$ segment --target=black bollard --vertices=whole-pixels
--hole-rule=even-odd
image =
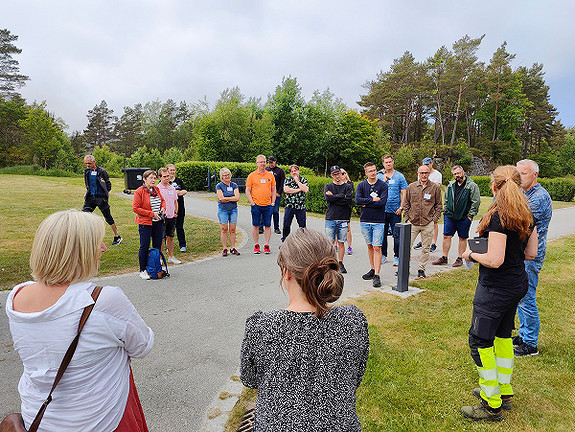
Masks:
[[[394,228],[399,230],[399,255],[398,278],[397,285],[393,287],[393,290],[400,292],[408,291],[409,269],[411,246],[411,224],[407,223],[397,223]]]

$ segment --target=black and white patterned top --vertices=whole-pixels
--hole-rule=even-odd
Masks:
[[[313,313],[302,313],[284,310],[257,312],[247,319],[241,354],[241,379],[244,385],[258,390],[254,432],[304,431],[361,431],[361,426],[355,410],[356,390],[362,380],[366,366],[369,348],[369,339],[367,321],[363,313],[356,306],[339,306],[330,310],[323,319],[317,319]]]
[[[283,196],[284,206],[287,208],[301,209],[305,209],[306,193],[300,191],[295,193],[289,194],[285,192],[285,187],[289,187],[295,189],[300,188],[291,175],[285,179],[284,186],[284,192]],[[308,180],[304,177],[300,175],[299,182],[305,185],[309,185]]]

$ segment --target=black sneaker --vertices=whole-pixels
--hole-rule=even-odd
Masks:
[[[370,271],[363,275],[362,274],[362,279],[366,280],[370,280],[374,278],[375,274],[375,273],[374,269],[370,269]]]
[[[539,353],[538,349],[523,342],[518,346],[514,348],[514,353],[515,357],[532,356],[538,355]]]
[[[517,335],[517,336],[512,337],[512,342],[514,347],[521,346],[519,345],[523,344],[523,338],[522,340],[521,336]]]
[[[416,244],[413,248],[413,249],[418,250],[416,249],[421,249],[422,247],[422,243],[420,242]]]
[[[259,234],[263,234],[264,232],[264,227],[260,226],[259,229]]]
[[[380,276],[378,275],[374,275],[373,280],[373,287],[381,287],[381,283]]]
[[[339,267],[340,273],[344,274],[348,272],[347,271],[343,263],[343,262],[340,261],[339,263]]]
[[[426,275],[424,270],[418,270],[418,278],[426,278]]]
[[[430,252],[432,253],[436,251],[437,247],[436,244],[432,243],[430,248]]]
[[[116,245],[120,244],[123,240],[121,236],[114,236],[114,238],[112,244],[112,245]]]
[[[275,228],[274,231],[275,234],[277,234],[281,235],[281,232],[279,228]]]

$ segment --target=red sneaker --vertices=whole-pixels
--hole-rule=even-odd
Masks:
[[[266,254],[270,254],[271,252],[269,245],[264,245],[264,253]]]
[[[259,244],[255,244],[254,249],[254,254],[260,254],[260,246]]]

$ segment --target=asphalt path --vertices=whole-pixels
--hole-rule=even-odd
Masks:
[[[222,257],[218,255],[191,263],[170,267],[171,278],[155,281],[142,281],[137,273],[102,278],[95,281],[101,284],[120,286],[155,333],[155,347],[145,359],[132,361],[135,379],[150,430],[179,432],[200,431],[204,424],[208,407],[239,367],[239,354],[246,318],[256,311],[283,308],[287,306],[287,297],[279,286],[280,272],[276,262],[280,236],[272,233],[270,254],[254,255],[249,208],[240,207],[238,225],[243,231],[244,238],[240,248],[241,256]],[[22,372],[22,364],[14,351],[5,312],[0,314],[0,416],[19,410],[18,380]],[[360,276],[369,269],[367,250],[360,233],[359,222],[352,221],[354,255],[345,255],[344,262],[349,273],[345,275],[344,298],[360,295],[371,290],[371,281],[363,281]],[[555,210],[550,227],[550,240],[575,232],[575,207]],[[185,198],[186,212],[192,215],[216,220],[217,202],[200,198],[200,194],[191,193]],[[396,281],[395,269],[390,262],[381,267],[382,284],[394,285]],[[324,230],[324,219],[308,217],[308,227],[320,231]],[[413,252],[410,276],[416,277],[418,252]],[[427,274],[448,270],[451,266],[434,266],[428,264]],[[4,309],[8,290],[0,293],[0,305]],[[456,258],[456,240],[450,254],[450,263]],[[438,251],[431,256],[438,257],[441,252],[441,226]],[[134,262],[137,262],[137,250],[134,250]]]

